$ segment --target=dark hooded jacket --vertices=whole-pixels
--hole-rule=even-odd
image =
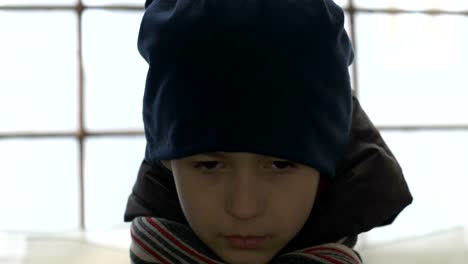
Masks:
[[[354,246],[357,236],[374,228],[391,224],[403,209],[411,203],[413,199],[403,175],[400,165],[384,141],[380,134],[361,107],[357,99],[353,98],[352,126],[344,157],[338,163],[336,167],[336,178],[327,181],[324,189],[317,198],[312,211],[305,225],[296,237],[277,254],[281,254],[310,246],[333,242],[345,237],[351,238],[350,246]],[[164,218],[189,225],[181,209],[171,171],[158,162],[153,164],[143,160],[140,168],[136,182],[129,197],[124,217],[125,221],[132,221],[135,217],[144,216]]]

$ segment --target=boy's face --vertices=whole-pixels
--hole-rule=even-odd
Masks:
[[[255,264],[268,263],[301,229],[305,223],[314,204],[319,180],[319,172],[313,168],[282,159],[250,153],[232,152],[217,152],[191,156],[180,159],[163,162],[173,173],[179,200],[183,211],[191,227],[198,237],[220,257],[227,262],[233,264]],[[225,236],[242,235],[264,236],[268,238],[253,240],[251,248],[241,247],[234,245]],[[238,243],[249,243],[242,240]]]

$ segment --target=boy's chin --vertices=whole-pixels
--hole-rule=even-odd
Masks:
[[[228,248],[219,254],[222,259],[227,263],[232,264],[265,264],[269,263],[272,258],[273,258],[274,254],[269,254],[265,251],[251,250],[240,250],[232,248]]]

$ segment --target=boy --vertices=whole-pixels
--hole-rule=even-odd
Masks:
[[[360,257],[353,249],[358,235],[375,227],[390,224],[412,199],[398,163],[351,93],[348,67],[353,61],[353,51],[344,27],[344,12],[330,0],[249,0],[239,1],[191,0],[148,0],[146,4],[138,42],[139,51],[149,64],[143,111],[147,146],[144,160],[127,207],[125,221],[133,221],[131,257],[133,263],[359,263]]]

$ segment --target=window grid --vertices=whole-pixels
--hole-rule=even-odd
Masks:
[[[77,30],[79,74],[78,82],[79,96],[78,95],[79,105],[78,115],[79,125],[77,131],[57,132],[38,132],[28,131],[7,133],[0,131],[0,139],[25,138],[74,138],[78,140],[79,160],[79,229],[85,230],[84,177],[84,143],[85,139],[93,137],[101,137],[144,136],[144,130],[120,130],[116,129],[97,132],[87,130],[84,125],[84,74],[82,48],[82,16],[84,11],[88,9],[116,10],[133,11],[144,11],[144,6],[126,5],[113,5],[91,6],[86,6],[79,0],[73,5],[50,6],[44,5],[18,5],[0,6],[0,10],[35,10],[39,11],[58,10],[71,10],[76,12],[78,21],[78,30]],[[391,8],[383,9],[372,9],[356,7],[353,0],[349,0],[349,5],[343,9],[348,13],[350,20],[350,33],[355,50],[357,46],[355,19],[357,13],[367,13],[400,14],[404,13],[415,14],[440,15],[443,14],[468,16],[468,10],[456,11],[441,10],[437,9],[421,10],[407,10]],[[382,131],[410,131],[421,130],[425,131],[434,130],[450,131],[459,130],[468,131],[468,124],[459,124],[457,125],[430,125],[378,126],[377,128]],[[357,61],[353,65],[353,84],[355,95],[359,98],[358,72]],[[365,234],[363,237],[365,245]]]

